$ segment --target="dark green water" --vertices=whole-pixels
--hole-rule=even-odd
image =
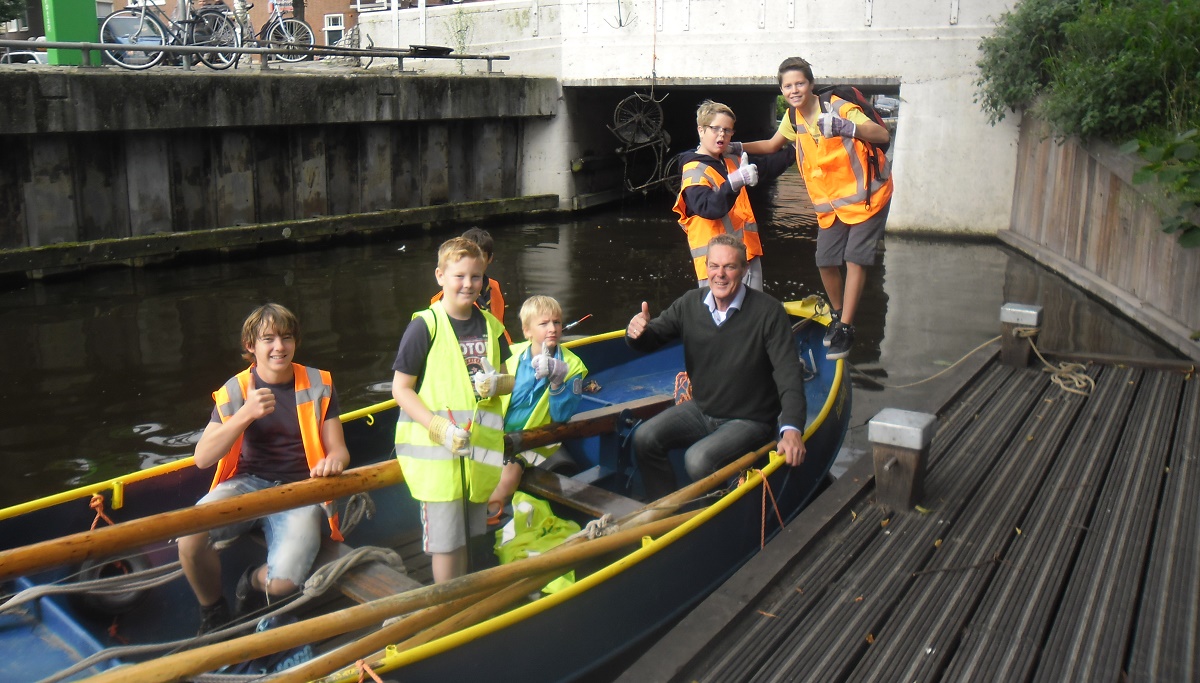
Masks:
[[[212,390],[243,367],[238,348],[241,321],[252,307],[267,301],[280,302],[298,313],[303,331],[297,361],[332,371],[345,411],[390,398],[391,365],[399,337],[412,312],[427,305],[437,287],[433,275],[436,245],[470,225],[391,240],[241,260],[141,269],[116,269],[0,292],[0,399],[5,409],[0,428],[0,452],[7,474],[0,484],[1,507],[189,455],[193,440],[208,420]],[[1170,355],[1102,306],[1030,262],[994,244],[888,237],[880,266],[873,270],[858,322],[858,344],[850,358],[856,366],[895,385],[929,376],[998,332],[998,307],[1008,299],[1047,307],[1046,347],[1139,355]],[[506,322],[515,339],[521,338],[516,313],[525,296],[547,293],[561,301],[567,321],[593,314],[572,332],[590,334],[623,327],[645,299],[656,312],[694,284],[684,236],[673,220],[665,194],[569,220],[511,223],[490,228],[497,240],[497,259],[488,273],[500,282],[510,309]],[[798,207],[803,193],[792,172],[754,197],[764,237],[766,290],[783,300],[821,292],[813,260],[815,225]],[[854,425],[865,423],[893,394],[862,390],[856,396]],[[851,433],[850,452],[861,442]]]

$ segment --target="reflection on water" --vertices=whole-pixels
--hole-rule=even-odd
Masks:
[[[0,505],[7,505],[188,455],[211,410],[211,392],[243,366],[237,346],[242,319],[253,306],[273,300],[292,308],[301,319],[302,335],[297,361],[332,370],[344,410],[354,409],[389,398],[387,381],[399,336],[414,311],[426,306],[437,287],[433,276],[436,246],[463,227],[306,253],[281,254],[246,260],[91,273],[70,281],[32,284],[0,294],[5,333],[0,337],[0,399],[6,407],[0,443],[8,474],[0,484]],[[1046,345],[1118,353],[1162,354],[1134,328],[1041,269],[995,245],[889,238],[879,266],[872,270],[857,324],[859,341],[850,358],[856,365],[895,380],[926,377],[996,333],[999,305],[1006,299],[1047,305]],[[694,284],[686,242],[663,195],[652,195],[648,202],[559,221],[495,226],[496,260],[488,273],[499,281],[509,305],[507,327],[520,340],[517,312],[523,299],[534,293],[552,295],[562,303],[566,321],[593,314],[573,332],[588,334],[623,328],[644,299],[657,312]],[[783,300],[822,292],[813,261],[816,228],[794,170],[773,187],[757,188],[754,199],[763,236],[766,290]]]

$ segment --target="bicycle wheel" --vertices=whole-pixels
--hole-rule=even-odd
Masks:
[[[165,53],[161,50],[153,50],[143,46],[163,45],[167,43],[165,29],[153,16],[145,15],[140,11],[125,9],[112,13],[105,18],[101,26],[100,36],[103,43],[140,46],[135,49],[105,49],[103,53],[107,59],[121,67],[133,70],[145,70],[158,64],[164,59]]]
[[[660,104],[647,96],[635,94],[627,97],[618,104],[614,112],[614,122],[613,131],[623,142],[637,144],[648,142],[657,136],[662,127],[663,119],[663,112]]]
[[[187,40],[189,45],[221,47],[240,47],[241,43],[240,36],[235,23],[225,12],[218,10],[200,11],[195,17],[189,28]],[[215,70],[223,70],[235,65],[241,55],[234,53],[208,52],[198,52],[197,56],[202,63]]]
[[[665,191],[673,197],[675,197],[679,194],[682,182],[680,161],[679,154],[670,155],[663,169],[662,174],[662,186]]]
[[[626,187],[629,191],[639,191],[646,192],[658,182],[661,165],[661,153],[657,145],[646,145],[641,147],[637,147],[623,155]]]
[[[267,32],[267,39],[270,47],[286,50],[274,56],[283,61],[293,63],[305,61],[312,58],[312,52],[311,47],[315,44],[313,30],[304,21],[293,18],[288,18],[272,25]]]

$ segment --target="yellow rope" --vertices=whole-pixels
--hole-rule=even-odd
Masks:
[[[980,351],[989,345],[1000,340],[1001,336],[996,336],[984,342],[947,367],[935,374],[927,378],[911,383],[900,385],[890,385],[879,381],[873,378],[867,377],[870,381],[883,387],[891,389],[901,389],[913,387],[933,380],[950,371],[976,353]]]

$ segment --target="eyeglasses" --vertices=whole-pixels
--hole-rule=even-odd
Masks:
[[[731,137],[734,135],[734,129],[730,128],[726,128],[718,126],[704,126],[708,129],[718,135],[727,135]]]

